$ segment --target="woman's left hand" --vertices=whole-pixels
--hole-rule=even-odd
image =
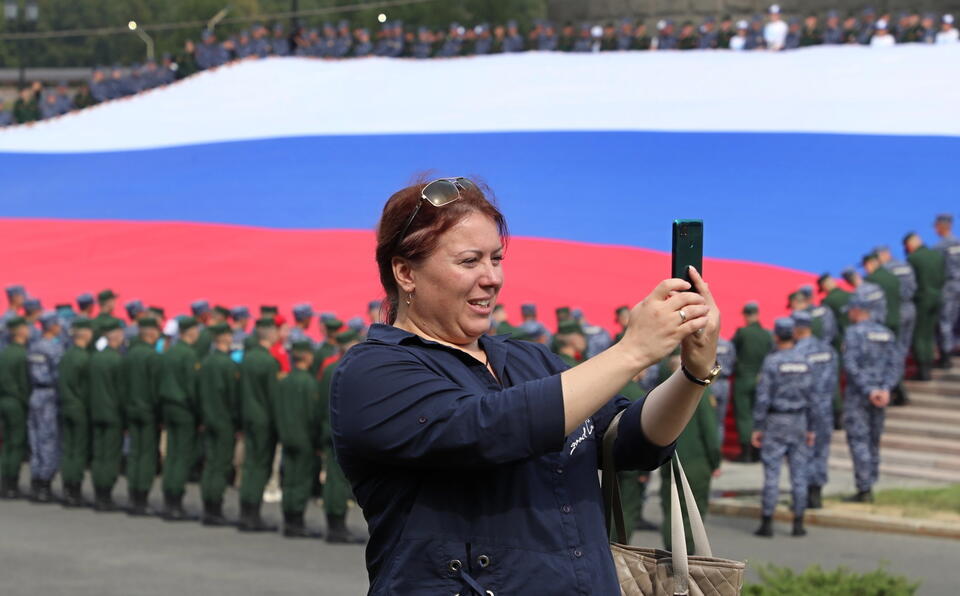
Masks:
[[[720,326],[720,314],[714,298],[710,292],[709,287],[694,267],[690,267],[690,281],[699,294],[706,300],[706,304],[710,309],[707,315],[707,324],[701,331],[690,334],[681,342],[681,361],[683,365],[690,373],[698,378],[705,378],[714,367],[717,361],[717,348]]]

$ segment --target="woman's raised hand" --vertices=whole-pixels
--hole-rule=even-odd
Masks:
[[[708,310],[702,321],[701,331],[686,336],[682,342],[681,360],[683,364],[691,374],[701,379],[707,376],[717,362],[717,349],[720,327],[720,312],[707,284],[695,268],[690,267],[690,276],[696,290],[703,299]]]

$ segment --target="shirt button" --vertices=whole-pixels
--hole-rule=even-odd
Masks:
[[[563,505],[562,508],[563,513],[570,513],[572,510],[571,506],[569,505]]]
[[[418,418],[418,422],[421,424],[423,424],[427,422],[427,418],[423,416],[422,416]]]
[[[559,467],[554,470],[556,474],[561,475],[564,473],[563,469]]]
[[[581,558],[583,553],[578,549],[579,550],[575,550],[574,553],[573,553],[576,558]]]

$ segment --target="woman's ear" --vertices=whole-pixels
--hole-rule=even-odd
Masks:
[[[391,262],[394,276],[400,290],[405,294],[412,294],[415,290],[415,285],[414,272],[409,261],[400,257],[393,257]]]

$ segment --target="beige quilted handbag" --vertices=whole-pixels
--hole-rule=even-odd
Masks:
[[[618,480],[613,461],[613,446],[617,436],[621,412],[614,419],[604,436],[602,464],[602,484],[606,521],[609,532],[612,521],[618,542],[612,542],[610,546],[623,596],[734,596],[741,593],[745,568],[744,562],[713,557],[701,516],[677,455],[671,461],[671,529],[673,553],[651,548],[628,546]],[[688,556],[685,533],[676,478],[682,485],[687,513],[693,534],[694,556]]]

